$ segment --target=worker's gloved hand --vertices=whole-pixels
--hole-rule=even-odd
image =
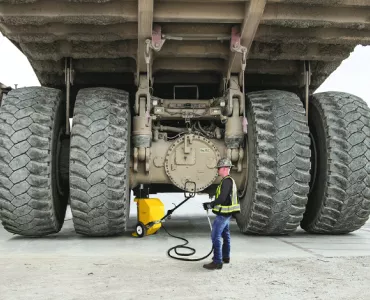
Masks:
[[[204,204],[203,202],[203,207],[205,210],[212,209],[211,202],[205,202]]]

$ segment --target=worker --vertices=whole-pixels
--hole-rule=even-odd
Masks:
[[[221,158],[217,165],[218,171],[218,175],[222,177],[222,180],[216,190],[215,201],[202,203],[205,210],[212,209],[212,212],[216,214],[216,217],[213,223],[211,236],[214,250],[214,255],[211,263],[203,265],[203,267],[210,270],[221,269],[224,263],[230,263],[230,245],[231,247],[229,225],[231,217],[234,214],[240,212],[240,207],[237,194],[237,188],[234,180],[230,175],[230,170],[233,166],[231,160],[227,158]],[[222,245],[221,237],[224,240]]]

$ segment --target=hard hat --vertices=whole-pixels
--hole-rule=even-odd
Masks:
[[[231,160],[228,158],[224,158],[220,159],[217,165],[217,168],[226,167],[231,167],[229,168],[233,167]]]

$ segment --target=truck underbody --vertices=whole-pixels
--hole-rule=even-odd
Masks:
[[[370,215],[370,112],[365,102],[352,95],[336,92],[312,94],[350,53],[356,44],[370,44],[370,2],[364,0],[312,1],[294,0],[207,1],[175,0],[90,1],[0,0],[0,30],[27,56],[43,87],[24,88],[10,91],[0,109],[0,217],[7,231],[23,235],[38,236],[58,232],[62,227],[67,202],[70,200],[76,232],[93,236],[120,234],[126,230],[131,190],[142,198],[158,192],[173,192],[185,190],[214,194],[215,186],[221,181],[217,176],[216,163],[222,157],[228,156],[235,166],[231,173],[237,184],[242,211],[236,218],[241,232],[257,234],[288,234],[300,226],[309,232],[330,233],[346,233],[359,229]],[[74,125],[70,129],[69,120],[72,116]]]

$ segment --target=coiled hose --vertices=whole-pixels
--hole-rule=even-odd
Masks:
[[[211,250],[207,255],[200,258],[185,258],[183,257],[188,257],[193,255],[197,252],[194,248],[187,246],[186,245],[190,242],[186,239],[172,234],[164,227],[162,222],[162,226],[169,236],[179,239],[185,242],[186,243],[182,244],[169,248],[167,252],[168,256],[169,256],[174,259],[184,261],[200,261],[205,259],[210,256],[213,251],[213,245]],[[210,227],[211,232],[212,230],[212,225],[209,217],[208,210],[207,211],[207,217]],[[185,249],[191,251],[188,253],[182,253],[177,251],[180,249]],[[170,251],[175,251],[175,252],[177,256],[172,255]]]

